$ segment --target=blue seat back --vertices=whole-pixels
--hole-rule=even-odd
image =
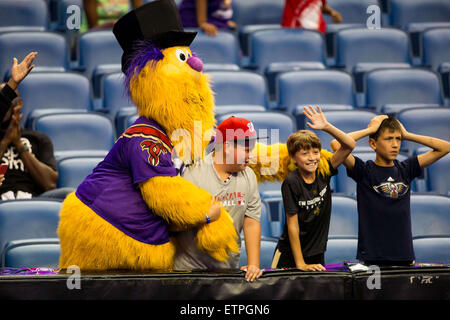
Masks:
[[[108,112],[110,115],[114,116],[119,108],[128,107],[134,105],[127,93],[125,88],[124,81],[125,77],[123,73],[114,73],[108,75],[104,77],[103,84],[103,106]]]
[[[29,75],[23,80],[19,86],[20,95],[23,101],[23,107],[21,111],[25,120],[33,110],[44,109],[78,109],[86,111],[90,109],[90,84],[88,79],[82,75],[77,73],[61,72],[57,72],[51,73],[44,72],[40,73],[33,73]]]
[[[58,188],[62,188],[66,187],[77,188],[80,183],[90,174],[91,174],[93,170],[104,158],[100,157],[71,157],[69,158],[65,158],[58,161]]]
[[[325,63],[324,41],[323,36],[319,32],[305,29],[284,28],[278,29],[263,30],[255,32],[250,35],[250,63],[256,67],[259,74],[264,72],[268,64],[278,62],[283,62],[304,61]]]
[[[51,238],[47,239],[32,239],[11,241],[7,243],[2,258],[2,267],[15,268],[40,268],[44,267],[51,268],[58,268],[60,252],[61,250],[58,238]]]
[[[427,237],[425,238],[419,238],[413,240],[414,250],[416,259],[414,260],[418,263],[450,263],[450,237]]]
[[[47,27],[48,21],[48,11],[46,2],[42,0],[2,0],[0,3],[0,27],[19,26],[34,26]]]
[[[267,137],[268,139],[261,139],[260,142],[265,144],[284,143],[286,142],[289,135],[295,131],[295,124],[293,118],[285,114],[277,112],[271,112],[245,112],[226,114],[222,114],[217,117],[217,123],[219,123],[231,116],[240,117],[250,120],[253,124],[258,136],[262,138]]]
[[[329,237],[358,237],[358,220],[357,203],[355,199],[350,197],[343,196],[337,195],[332,195],[332,205],[330,225],[329,233]]]
[[[61,202],[57,201],[33,199],[27,200],[18,200],[4,201],[0,203],[0,251],[2,251],[5,244],[9,241],[34,238],[57,238],[57,228],[59,221],[59,212],[61,208]]]
[[[12,58],[15,57],[21,62],[29,52],[37,51],[38,53],[34,61],[36,68],[47,67],[56,68],[60,71],[68,70],[68,52],[69,50],[65,38],[61,35],[56,33],[43,31],[41,32],[16,32],[0,34],[0,80],[3,79],[6,73],[12,65]]]
[[[342,17],[343,23],[348,24],[359,24],[364,23],[365,25],[368,16],[366,10],[371,5],[376,5],[380,6],[379,0],[328,0],[327,5],[340,13]],[[325,20],[328,24],[332,23],[331,15],[323,15]]]
[[[266,106],[266,88],[264,79],[261,75],[254,73],[242,71],[230,72],[222,71],[209,72],[211,87],[215,94],[215,104],[218,105],[255,105]]]
[[[430,194],[411,194],[411,218],[413,237],[417,237],[450,236],[450,198],[446,196],[442,196]]]
[[[422,135],[430,136],[450,141],[450,108],[438,107],[436,108],[417,108],[405,110],[399,113],[397,119],[402,123],[406,130]],[[417,149],[423,146],[422,145],[406,140],[402,142],[402,150],[411,154]]]
[[[239,50],[237,37],[233,34],[225,31],[221,31],[215,36],[210,36],[201,31],[199,31],[190,46],[191,51],[197,55],[201,59],[204,64],[208,63],[221,64],[234,64],[239,65]]]
[[[434,192],[445,195],[450,195],[450,154],[447,155],[440,159],[436,162],[426,168],[427,191]]]
[[[441,105],[443,101],[441,90],[440,81],[438,75],[432,71],[420,69],[381,69],[368,72],[365,76],[366,106],[374,107],[379,111],[385,104],[432,104]]]
[[[440,64],[444,62],[450,62],[450,28],[434,28],[425,31],[422,35],[422,65],[431,67],[433,70],[437,71]]]
[[[388,14],[391,26],[403,28],[409,24],[415,22],[442,22],[450,20],[450,3],[445,0],[429,0],[425,1],[421,0],[389,0],[389,5],[390,9]]]
[[[343,264],[344,261],[355,261],[357,252],[357,239],[353,238],[338,238],[334,239],[328,239],[327,248],[325,252],[325,264]]]
[[[278,106],[286,108],[288,113],[292,113],[298,105],[310,105],[314,106],[324,104],[331,104],[354,105],[352,77],[347,73],[334,70],[307,70],[284,73],[280,75],[278,81]]]
[[[384,62],[393,63],[410,63],[408,35],[403,30],[384,28],[376,31],[365,28],[351,28],[339,31],[336,35],[337,55],[336,60],[336,64],[345,68],[345,71],[352,72],[354,67],[358,63],[371,63],[375,62],[380,63]]]
[[[264,269],[271,268],[273,257],[277,244],[277,239],[267,239],[262,238],[260,244],[260,269]],[[245,245],[245,243],[242,239],[241,244],[241,253],[239,263],[239,267],[243,266],[248,264],[247,255]]]
[[[284,0],[232,0],[233,15],[232,20],[236,22],[238,26],[252,25],[257,24],[279,24],[281,21],[284,4]]]

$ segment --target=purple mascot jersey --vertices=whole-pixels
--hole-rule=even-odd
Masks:
[[[76,196],[86,205],[108,222],[129,236],[141,242],[155,245],[167,243],[169,239],[166,222],[160,217],[154,214],[142,198],[138,183],[156,176],[176,176],[178,173],[172,162],[172,152],[173,146],[162,128],[156,122],[140,116],[131,127],[126,130],[116,142],[106,157],[80,185],[76,192]]]

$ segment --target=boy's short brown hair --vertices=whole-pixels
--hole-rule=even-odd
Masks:
[[[401,131],[400,122],[399,124],[398,120],[390,116],[389,117],[383,120],[380,125],[377,131],[373,134],[368,137],[375,140],[377,140],[380,135],[386,130],[388,130],[391,132],[397,131]]]
[[[309,130],[299,130],[289,135],[287,142],[287,146],[288,152],[291,157],[294,157],[297,152],[301,149],[308,150],[312,148],[317,148],[321,151],[321,142],[317,135],[313,132]]]

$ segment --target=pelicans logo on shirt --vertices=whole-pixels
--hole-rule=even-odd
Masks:
[[[373,187],[376,192],[387,197],[393,198],[397,198],[406,194],[410,187],[402,182],[397,182],[395,183],[393,178],[389,177],[386,182],[381,183],[380,185],[376,186]]]
[[[148,160],[149,163],[154,166],[158,166],[159,164],[159,157],[161,153],[166,154],[166,150],[161,144],[153,142],[154,141],[148,140],[143,140],[140,145],[142,149],[142,151],[146,150],[147,151],[149,155]]]

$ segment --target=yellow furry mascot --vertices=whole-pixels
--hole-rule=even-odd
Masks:
[[[155,269],[168,270],[172,268],[176,249],[170,237],[169,225],[179,230],[197,227],[196,246],[219,261],[225,261],[231,252],[238,252],[237,235],[230,217],[225,209],[221,208],[220,219],[209,224],[206,216],[212,204],[212,196],[181,177],[182,163],[188,163],[202,157],[206,146],[210,140],[215,123],[213,95],[206,75],[202,73],[202,61],[194,56],[188,47],[197,33],[183,31],[174,0],[161,0],[148,3],[128,13],[115,24],[113,31],[124,52],[122,58],[122,70],[127,78],[125,84],[132,100],[137,107],[139,116],[135,123],[122,134],[106,157],[80,185],[77,190],[66,198],[61,209],[58,231],[61,248],[59,268],[76,265],[85,270],[130,269],[134,270]],[[253,167],[259,180],[267,178],[281,180],[287,175],[290,161],[285,145],[267,147],[262,145],[256,148],[259,155],[264,154],[266,158],[258,158]],[[280,159],[273,169],[273,157]]]

